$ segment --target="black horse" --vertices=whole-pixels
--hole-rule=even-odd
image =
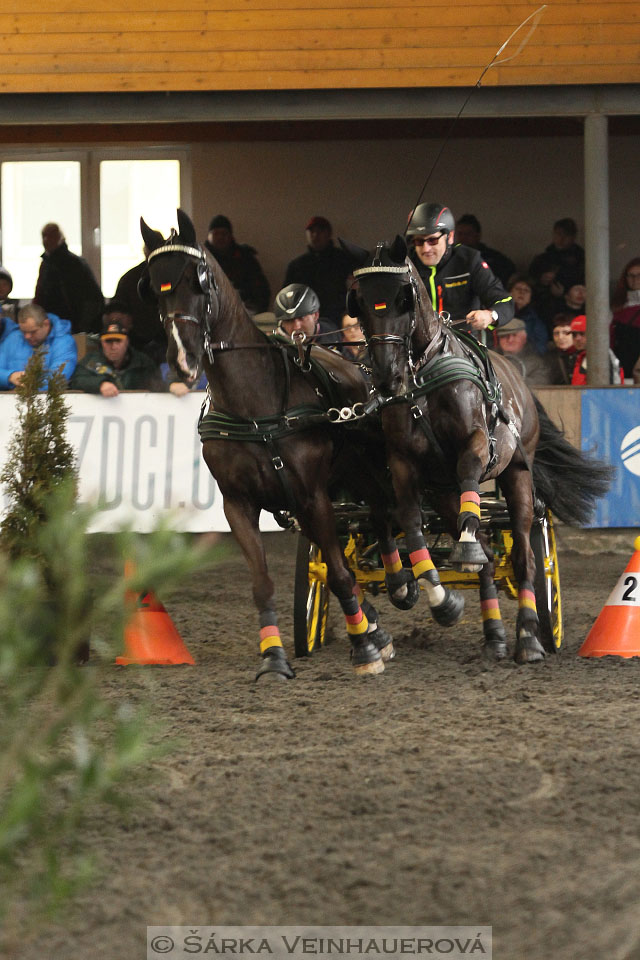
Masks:
[[[497,478],[509,511],[513,534],[512,565],[519,585],[515,661],[522,664],[542,659],[546,653],[540,642],[534,585],[536,564],[529,540],[534,511],[541,517],[549,507],[562,521],[580,525],[587,522],[597,498],[605,493],[611,479],[612,467],[584,456],[563,438],[510,362],[493,351],[486,351],[471,335],[457,334],[435,314],[420,277],[408,256],[405,241],[399,236],[391,245],[379,243],[374,257],[358,247],[343,244],[363,265],[354,272],[354,285],[348,293],[347,311],[359,318],[370,351],[375,386],[379,392],[388,459],[398,506],[398,519],[405,532],[415,577],[421,577],[430,561],[422,532],[421,497],[425,491],[456,539],[450,559],[458,569],[479,573],[485,654],[499,660],[507,655],[506,633],[500,616],[491,550],[481,528],[479,484]]]
[[[258,523],[261,510],[294,514],[304,535],[320,547],[327,569],[327,581],[345,613],[354,670],[360,674],[381,672],[393,649],[390,636],[379,626],[377,613],[354,585],[338,541],[329,489],[332,483],[347,482],[354,499],[368,502],[374,526],[392,565],[398,555],[391,531],[383,439],[380,429],[361,428],[347,432],[343,419],[353,420],[353,407],[368,401],[370,390],[357,367],[330,350],[266,337],[249,318],[238,295],[213,257],[198,245],[192,221],[179,209],[178,231],[166,239],[141,220],[141,232],[148,250],[148,276],[144,282],[158,298],[160,313],[169,341],[167,360],[188,385],[196,382],[203,368],[209,381],[210,405],[200,424],[204,458],[222,493],[225,515],[247,561],[260,622],[260,650],[263,660],[258,675],[275,674],[289,678],[294,674],[282,647],[274,601],[274,585],[269,575]],[[441,587],[436,575],[429,580],[429,600],[437,621],[449,625],[460,617],[463,605],[455,592]],[[409,606],[418,597],[410,573],[394,567],[389,587],[398,594],[397,604]]]

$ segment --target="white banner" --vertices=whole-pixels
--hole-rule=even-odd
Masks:
[[[131,392],[108,398],[85,394],[71,393],[65,396],[70,412],[67,431],[68,439],[76,450],[79,475],[79,500],[95,504],[99,509],[90,532],[113,532],[126,525],[139,532],[150,532],[162,518],[169,516],[174,529],[187,532],[230,531],[223,511],[221,495],[203,460],[197,424],[205,394],[198,392],[179,397],[169,394]],[[1,393],[0,398],[1,470],[6,459],[8,446],[17,426],[15,394]],[[261,530],[280,530],[271,514],[262,512]],[[2,503],[5,510],[6,498],[3,491]]]

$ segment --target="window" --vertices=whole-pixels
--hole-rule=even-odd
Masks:
[[[1,261],[15,280],[11,296],[23,299],[33,298],[42,252],[41,230],[45,223],[58,222],[71,250],[87,259],[106,298],[113,296],[119,276],[142,259],[142,241],[138,220],[142,215],[150,225],[166,234],[175,223],[176,207],[190,208],[189,151],[158,148],[143,150],[106,149],[41,155],[37,161],[16,154],[0,162],[0,191],[2,242]]]

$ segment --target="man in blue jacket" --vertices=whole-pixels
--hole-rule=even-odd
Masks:
[[[16,387],[22,380],[27,363],[37,348],[45,347],[45,370],[52,372],[60,369],[67,380],[71,377],[77,363],[77,350],[75,341],[70,331],[70,322],[46,311],[36,303],[31,303],[18,310],[18,324],[0,344],[0,390],[10,390]],[[46,391],[47,381],[41,388]]]

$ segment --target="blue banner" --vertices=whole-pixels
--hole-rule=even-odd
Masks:
[[[607,496],[598,502],[591,527],[640,527],[640,390],[629,388],[611,389],[589,389],[583,391],[581,411],[582,434],[581,438],[582,450],[609,462],[616,467],[616,476]]]

